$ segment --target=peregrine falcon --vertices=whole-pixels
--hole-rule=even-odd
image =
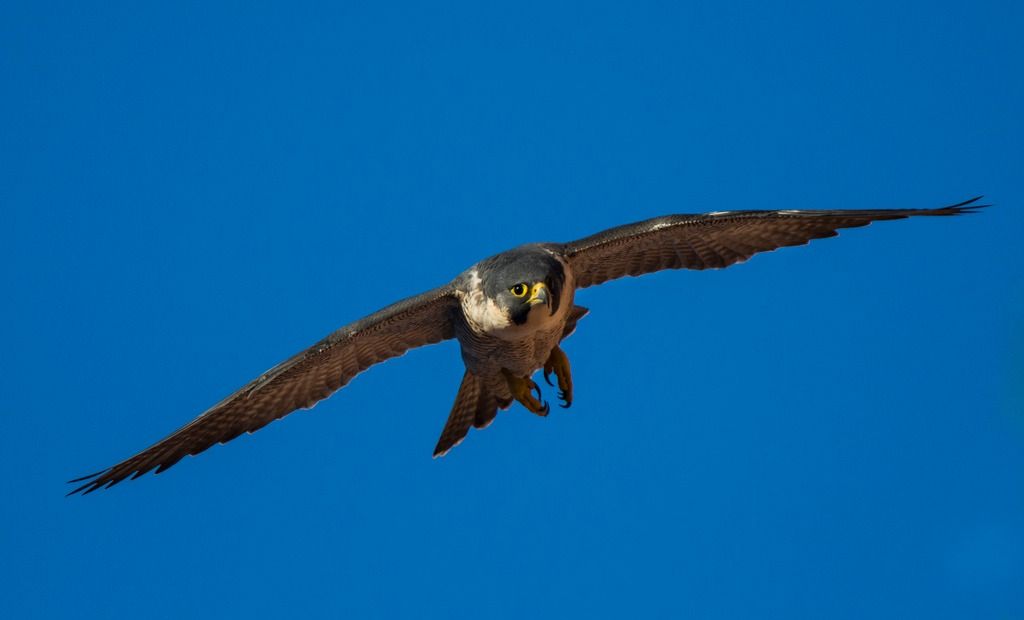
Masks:
[[[837,229],[865,226],[874,221],[901,219],[916,216],[950,216],[974,212],[983,207],[977,198],[938,209],[719,211],[702,214],[670,215],[616,227],[573,242],[527,244],[480,261],[443,286],[396,303],[335,331],[319,342],[269,370],[158,443],[109,468],[70,482],[83,483],[68,494],[88,493],[155,470],[158,474],[184,458],[258,429],[298,409],[312,407],[370,367],[414,348],[454,338],[459,342],[465,369],[455,400],[433,453],[436,458],[445,454],[465,438],[471,427],[484,428],[515,401],[537,416],[548,416],[549,408],[532,376],[539,369],[550,386],[553,374],[562,408],[573,404],[573,385],[568,357],[559,345],[589,310],[575,303],[575,291],[628,275],[635,276],[668,269],[718,269],[742,262],[755,254],[837,235]]]

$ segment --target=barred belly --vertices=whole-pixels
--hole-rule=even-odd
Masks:
[[[483,380],[490,391],[504,398],[508,398],[509,392],[502,370],[507,370],[517,376],[524,377],[528,376],[543,366],[553,348],[559,343],[565,324],[564,320],[529,334],[518,340],[509,340],[474,331],[464,324],[457,326],[456,335],[460,343],[463,360],[468,370]]]

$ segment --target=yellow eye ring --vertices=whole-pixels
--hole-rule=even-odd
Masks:
[[[512,294],[516,297],[525,297],[529,291],[529,287],[524,283],[520,283],[513,286],[509,289]]]

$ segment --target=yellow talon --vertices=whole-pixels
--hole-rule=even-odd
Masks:
[[[506,380],[511,393],[514,399],[523,405],[529,411],[540,416],[547,416],[550,409],[548,403],[540,400],[541,395],[540,390],[536,383],[527,377],[517,377],[503,368],[502,372]]]
[[[567,408],[571,406],[573,398],[573,388],[569,361],[565,353],[557,346],[550,352],[548,360],[544,363],[543,373],[546,381],[551,385],[549,377],[552,372],[556,375],[559,392],[559,399],[563,401],[562,407]]]

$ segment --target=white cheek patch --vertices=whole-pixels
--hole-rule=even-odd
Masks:
[[[483,327],[487,330],[501,329],[510,326],[510,320],[506,313],[492,300],[488,299],[484,299],[482,305],[478,307],[478,316]]]
[[[470,274],[470,293],[463,300],[463,310],[467,320],[475,330],[488,333],[508,328],[511,324],[509,317],[496,302],[486,297],[481,286],[482,281],[477,272],[473,270]]]

